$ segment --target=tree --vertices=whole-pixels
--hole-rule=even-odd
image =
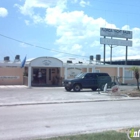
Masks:
[[[139,73],[140,69],[139,68],[134,66],[134,68],[133,66],[130,70],[134,72],[134,75],[136,79],[137,83],[137,88],[139,91]]]

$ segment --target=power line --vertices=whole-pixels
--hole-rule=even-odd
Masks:
[[[51,49],[44,47],[39,46],[28,43],[17,39],[15,39],[11,37],[6,36],[2,34],[0,34],[0,36],[4,37],[11,40],[21,43],[31,46],[43,49],[55,52],[66,54],[76,56],[82,57],[86,57],[86,58],[89,56],[83,56],[69,53],[65,52],[63,52],[56,50]]]
[[[89,5],[88,8],[89,9],[95,10],[97,11],[101,11],[105,12],[103,11],[118,13],[129,14],[140,15],[140,13],[138,12],[130,12],[130,10],[128,11],[120,11],[120,8],[117,9],[119,10],[114,9],[116,10],[112,9],[114,10],[108,9],[103,9],[103,7],[97,8],[97,4],[96,7],[94,3],[93,5]],[[124,3],[111,1],[97,0],[92,1],[94,2],[98,2],[104,4],[102,3],[108,4],[122,6],[126,6],[124,7],[128,6],[131,7],[131,10],[133,6],[135,9],[140,7],[139,6],[138,4],[133,5],[135,4],[132,4]],[[72,6],[75,7],[80,7],[78,6]]]
[[[111,4],[122,5],[126,6],[130,6],[133,7],[131,6],[138,7],[139,9],[139,5],[134,4],[134,1],[133,4],[125,3],[127,2],[123,3],[122,4],[122,0],[121,2],[116,1],[118,2],[111,1],[113,0],[109,1],[99,0],[93,0],[101,3]],[[138,1],[139,1],[140,0],[138,0]],[[136,2],[136,1],[135,0],[135,2]]]

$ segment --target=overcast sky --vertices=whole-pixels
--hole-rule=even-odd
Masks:
[[[133,32],[133,46],[128,48],[128,58],[132,59],[139,58],[140,60],[140,9],[139,11],[140,4],[140,0],[136,0],[132,1],[128,0],[66,0],[0,0],[0,60],[3,60],[3,57],[10,56],[10,60],[14,60],[15,56],[19,54],[22,60],[27,54],[27,58],[33,58],[43,56],[50,56],[60,58],[64,57],[71,58],[76,58],[89,59],[89,56],[92,55],[96,58],[96,54],[100,54],[103,59],[103,45],[100,44],[100,27],[120,29],[125,30],[129,30]],[[113,59],[120,58],[125,59],[125,46],[114,46],[113,51]],[[106,45],[106,58],[110,58],[110,46]]]

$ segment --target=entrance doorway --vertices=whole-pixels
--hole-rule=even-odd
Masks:
[[[33,68],[32,75],[32,86],[46,86],[47,85],[47,81],[46,77],[47,69],[45,68]]]
[[[45,68],[33,68],[32,71],[32,83],[31,81],[32,86],[61,86],[62,81],[61,79],[60,72],[60,68],[54,67],[49,67]]]
[[[53,86],[60,86],[60,68],[52,67],[54,68],[47,68],[48,72],[47,81],[48,81],[48,85]]]

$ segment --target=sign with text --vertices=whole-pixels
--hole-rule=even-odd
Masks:
[[[100,44],[112,45],[123,46],[132,46],[132,41],[127,40],[115,39],[104,38],[100,38]]]
[[[103,36],[114,37],[121,38],[125,38],[132,39],[132,31],[124,30],[115,29],[105,28],[100,28],[100,35]]]
[[[17,76],[0,76],[0,79],[19,79],[21,77]]]
[[[73,78],[80,73],[81,73],[82,69],[80,68],[69,68],[67,69],[68,71],[68,77],[73,77]]]

